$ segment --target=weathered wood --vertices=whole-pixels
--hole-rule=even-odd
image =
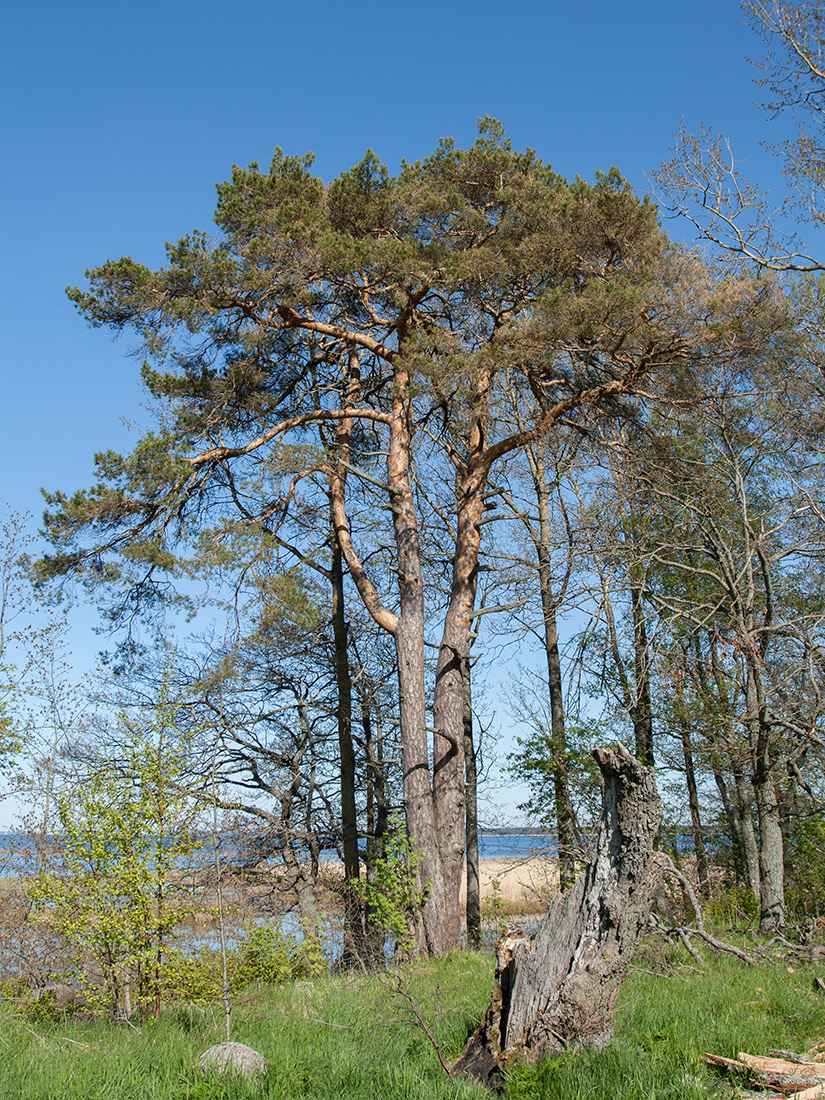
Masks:
[[[705,1054],[704,1058],[707,1064],[712,1065],[727,1070],[733,1070],[746,1071],[747,1067],[743,1062],[717,1055],[709,1054]]]
[[[735,1060],[716,1055],[705,1054],[705,1059],[707,1063],[727,1070],[747,1072],[750,1078],[760,1084],[802,1100],[814,1100],[814,1098],[825,1097],[825,1064],[809,1062],[794,1062],[779,1058],[754,1055],[739,1051]]]
[[[781,1058],[753,1055],[739,1051],[737,1056],[739,1061],[761,1074],[781,1076],[802,1076],[825,1081],[825,1064],[809,1062],[793,1062]]]
[[[825,1084],[821,1084],[785,1095],[785,1100],[823,1100],[825,1097]]]
[[[456,1064],[455,1070],[495,1088],[501,1075],[517,1059],[589,1045],[602,1046],[613,1036],[613,1013],[618,992],[647,923],[662,869],[653,847],[660,826],[661,804],[656,790],[653,770],[639,763],[623,745],[616,750],[596,750],[594,754],[604,778],[603,806],[594,859],[566,894],[554,898],[536,935],[531,939],[519,932],[507,934],[498,947],[494,988],[487,1014]]]

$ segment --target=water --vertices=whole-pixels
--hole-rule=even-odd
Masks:
[[[479,836],[479,854],[481,859],[526,858],[533,856],[554,856],[558,854],[556,835],[532,830],[515,830],[482,832]],[[38,838],[26,833],[5,832],[0,834],[0,876],[16,876],[33,873],[37,869],[39,846]],[[241,849],[235,840],[223,841],[221,850],[222,858],[231,863],[232,855]],[[338,858],[337,851],[331,848],[322,853],[322,861],[332,861]],[[59,838],[48,838],[47,843],[51,853],[59,849]],[[211,841],[207,838],[199,856],[211,849]],[[272,856],[271,862],[277,863],[277,857]],[[198,862],[197,851],[192,860]]]
[[[479,859],[526,858],[534,856],[554,857],[558,855],[557,836],[552,833],[535,830],[515,829],[482,831],[479,836]],[[0,876],[14,876],[33,873],[37,868],[38,840],[26,833],[0,832]],[[693,835],[682,826],[662,832],[662,846],[666,849],[674,849],[682,855],[694,852]],[[223,838],[221,848],[221,858],[230,865],[236,854],[249,863],[252,849],[248,843],[243,844],[232,838]],[[704,829],[706,847],[713,852],[722,851],[730,842],[723,830],[715,828]],[[211,853],[211,838],[205,837],[201,851],[181,863],[196,863]],[[320,854],[323,862],[338,860],[338,851],[331,845]],[[52,853],[60,847],[56,838],[49,838],[48,844]],[[279,862],[275,854],[268,859],[274,866]]]
[[[525,831],[514,831],[505,833],[481,833],[479,837],[479,859],[495,859],[517,857],[544,856],[558,856],[557,838],[554,834]]]

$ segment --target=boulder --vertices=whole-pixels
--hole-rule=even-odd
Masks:
[[[223,1042],[212,1046],[202,1053],[198,1060],[198,1067],[205,1073],[215,1072],[221,1075],[238,1076],[261,1079],[267,1072],[269,1065],[266,1059],[256,1051],[248,1046],[235,1042]]]

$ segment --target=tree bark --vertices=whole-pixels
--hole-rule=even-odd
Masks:
[[[696,868],[700,891],[707,898],[710,894],[710,885],[709,866],[704,839],[694,762],[689,728],[682,723],[680,730],[691,819],[691,825],[697,864]]]
[[[367,835],[365,869],[368,883],[375,886],[378,861],[385,856],[385,839],[389,820],[390,808],[386,789],[383,741],[383,726],[380,706],[376,700],[369,681],[361,677],[359,686],[361,702],[362,723],[367,767]],[[386,935],[374,906],[367,904],[364,908],[364,921],[366,948],[366,960],[371,966],[385,962],[384,949]],[[375,730],[373,731],[372,711],[375,715]]]
[[[754,791],[759,830],[760,931],[773,931],[783,927],[785,922],[783,841],[771,750],[771,730],[767,719],[762,662],[763,656],[755,643],[748,637],[749,644],[746,648],[747,675],[746,686],[747,724],[753,749],[753,774],[751,780]]]
[[[622,745],[616,750],[596,750],[594,754],[604,777],[603,805],[594,858],[567,894],[555,896],[536,935],[531,940],[522,933],[508,934],[499,945],[494,992],[486,1015],[454,1069],[493,1088],[519,1057],[536,1058],[542,1054],[591,1045],[602,1046],[613,1037],[613,1012],[621,984],[646,926],[663,867],[653,851],[661,820],[661,804],[656,790],[653,770],[640,764]]]
[[[465,658],[462,667],[465,691],[464,710],[464,729],[465,793],[466,821],[465,828],[466,844],[466,912],[467,944],[472,947],[480,947],[481,941],[480,877],[477,796],[477,765],[472,716],[471,673],[469,658]]]
[[[650,687],[650,673],[651,665],[643,606],[644,582],[638,575],[634,567],[629,588],[631,599],[634,646],[634,666],[635,700],[630,713],[634,728],[635,752],[640,761],[649,766],[654,766],[653,714]]]
[[[463,743],[459,754],[443,737],[436,737],[433,752],[433,781],[431,786],[427,724],[424,651],[425,608],[419,533],[410,473],[411,457],[411,386],[408,372],[400,366],[396,369],[387,469],[392,496],[392,511],[398,572],[399,611],[394,632],[397,659],[405,814],[408,833],[417,861],[417,884],[425,898],[417,928],[418,947],[428,956],[441,957],[457,944],[460,931],[459,885],[446,880],[443,863],[444,825],[448,841],[455,833],[455,821],[444,822],[435,792],[439,770],[452,772],[448,762],[458,755],[461,770],[459,864],[463,861]],[[463,704],[459,716],[459,731],[463,730]]]
[[[677,702],[676,711],[685,768],[685,774],[689,805],[697,874],[700,892],[707,897],[710,893],[709,863],[704,840],[698,791],[688,711],[681,682],[678,682],[676,698]]]
[[[752,810],[753,795],[746,782],[738,763],[733,773],[736,792],[736,812],[738,816],[740,834],[744,850],[748,882],[757,904],[761,907],[761,884],[759,864],[759,848],[754,825]]]
[[[760,900],[760,931],[767,932],[783,928],[785,921],[784,888],[784,848],[779,805],[772,774],[755,782],[755,788],[760,836],[759,860]]]
[[[353,423],[351,418],[340,417],[337,430],[339,460],[331,485],[331,505],[336,537],[364,605],[377,624],[394,637],[397,661],[404,800],[407,831],[417,859],[417,884],[425,898],[417,926],[418,947],[430,956],[442,956],[458,942],[460,930],[459,884],[463,857],[463,743],[459,742],[457,752],[446,736],[436,737],[433,752],[433,781],[432,786],[427,726],[424,649],[425,608],[419,532],[411,475],[412,408],[411,380],[409,370],[400,359],[395,366],[387,461],[387,485],[394,532],[398,583],[398,613],[387,610],[354,549],[347,520],[345,493]],[[459,811],[458,878],[449,866],[450,876],[445,876],[442,848],[455,848],[456,812],[445,818],[438,800],[439,784],[452,794],[456,763],[450,759],[457,757],[460,771],[460,796],[454,809]],[[353,404],[360,391],[360,367],[355,346],[350,348],[347,405]],[[463,730],[463,712],[459,710],[458,737]],[[399,326],[398,341],[401,346],[404,334]]]
[[[437,664],[433,700],[433,719],[435,730],[433,745],[433,794],[438,824],[438,842],[445,887],[444,946],[438,953],[444,954],[458,943],[460,936],[460,888],[465,852],[465,773],[464,750],[465,711],[465,684],[464,665],[469,659],[473,610],[475,605],[480,545],[480,521],[484,511],[483,495],[486,484],[486,471],[468,471],[457,480],[457,510],[455,548],[453,559],[450,600],[446,613]]]

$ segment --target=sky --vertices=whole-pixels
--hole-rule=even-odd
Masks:
[[[744,173],[770,187],[781,187],[776,160],[760,144],[783,136],[757,104],[760,94],[748,55],[759,55],[764,45],[741,19],[738,0],[644,0],[514,1],[507,7],[489,0],[420,0],[416,5],[370,0],[354,5],[325,0],[300,5],[273,0],[146,0],[142,3],[32,1],[8,6],[0,32],[0,71],[5,169],[0,175],[0,200],[6,212],[0,305],[3,409],[0,437],[0,509],[41,514],[40,487],[70,491],[90,483],[94,451],[129,448],[135,439],[126,422],[145,423],[138,373],[126,342],[87,328],[65,297],[66,284],[82,284],[85,269],[123,254],[154,267],[162,262],[164,242],[211,223],[215,183],[229,176],[233,163],[268,162],[276,145],[293,155],[313,150],[318,174],[330,180],[373,148],[391,168],[427,155],[444,135],[471,144],[480,115],[502,120],[516,148],[531,146],[562,175],[589,177],[616,164],[639,192],[650,190],[649,175],[667,156],[680,122],[692,130],[704,124],[727,135]],[[100,645],[82,616],[74,644],[77,654],[91,655]]]
[[[123,419],[141,420],[137,364],[128,357],[128,343],[87,328],[64,296],[66,285],[82,283],[85,269],[124,254],[153,266],[162,262],[164,242],[211,223],[215,183],[228,177],[233,163],[268,162],[276,145],[291,153],[315,152],[317,173],[332,179],[373,147],[391,168],[429,154],[443,135],[471,143],[478,117],[489,114],[503,121],[516,147],[531,146],[559,172],[586,177],[616,164],[640,192],[649,189],[647,174],[665,158],[680,121],[692,128],[704,124],[728,134],[747,174],[769,179],[777,164],[758,144],[770,129],[746,56],[762,44],[741,20],[737,0],[695,0],[689,5],[652,0],[512,3],[507,10],[487,0],[423,0],[415,6],[388,2],[287,4],[274,0],[176,0],[129,5],[86,0],[33,2],[8,6],[2,33],[3,150],[7,161],[0,188],[6,219],[2,281],[3,430],[0,434],[1,504],[40,515],[40,486],[70,490],[89,483],[94,451],[130,445]]]

